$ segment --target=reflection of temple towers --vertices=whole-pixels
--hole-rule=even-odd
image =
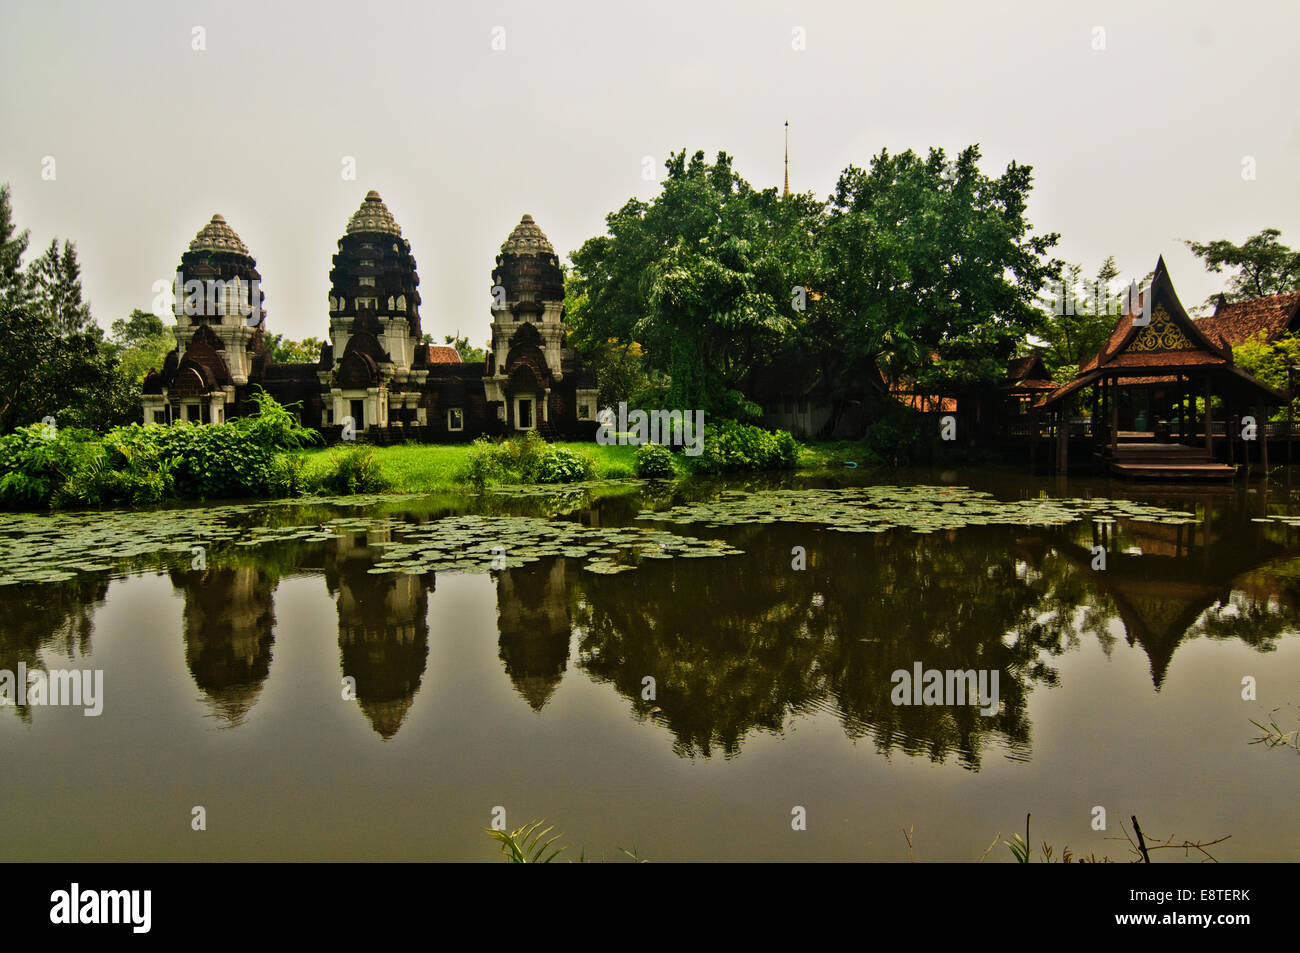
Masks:
[[[232,726],[239,725],[256,702],[269,671],[274,637],[273,579],[254,566],[212,568],[202,572],[171,571],[172,583],[185,594],[183,627],[187,664],[197,685],[217,711]]]
[[[428,658],[427,591],[433,588],[433,574],[414,575],[403,573],[369,574],[368,570],[373,564],[362,539],[340,541],[338,550],[326,557],[326,582],[331,593],[337,592],[342,675],[356,679],[357,702],[376,732],[387,741],[397,733],[419,689]]]
[[[541,711],[557,688],[566,668],[571,630],[566,583],[566,559],[555,559],[548,568],[533,566],[502,571],[498,577],[498,616],[500,657],[515,688],[535,711]]]

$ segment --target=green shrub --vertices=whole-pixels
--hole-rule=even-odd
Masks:
[[[782,431],[772,432],[756,426],[730,421],[706,424],[701,455],[684,458],[693,472],[710,474],[795,468],[797,464],[798,444],[789,433]]]
[[[675,474],[672,452],[666,447],[658,444],[649,443],[638,446],[635,455],[635,476],[651,479],[663,479],[672,478]]]
[[[171,460],[165,459],[159,441],[144,438],[140,428],[116,428],[98,442],[89,443],[72,473],[54,495],[53,505],[60,508],[124,504],[137,505],[159,503],[175,494]]]
[[[256,433],[230,425],[201,425],[179,422],[163,428],[135,426],[118,430],[134,429],[141,432],[138,438],[145,443],[160,439],[162,457],[170,465],[177,497],[184,499],[205,499],[256,496],[264,494],[271,484],[275,448],[259,443]]]
[[[486,437],[478,437],[470,446],[467,461],[460,477],[480,490],[486,486],[499,482],[505,476],[505,470],[500,449],[501,444]]]
[[[468,460],[459,476],[479,489],[495,483],[566,483],[595,478],[596,462],[588,455],[567,448],[551,446],[534,431],[524,435],[495,441],[482,436],[471,444]]]
[[[97,439],[88,432],[62,428],[55,432],[37,424],[0,438],[0,507],[12,508],[55,505],[60,507],[155,503],[163,500],[258,496],[293,488],[301,474],[301,466],[277,461],[277,453],[317,441],[319,434],[299,424],[293,413],[262,391],[252,394],[259,413],[216,426],[178,422],[169,426],[129,425],[115,428]]]
[[[378,492],[387,488],[388,482],[372,449],[367,447],[353,447],[331,456],[329,465],[320,478],[321,489],[332,494],[343,495]]]
[[[285,453],[275,457],[272,462],[268,490],[273,496],[284,497],[301,496],[311,491],[314,487],[306,476],[304,458]]]
[[[302,426],[290,408],[280,404],[262,388],[256,387],[249,396],[258,407],[258,414],[236,418],[223,425],[248,435],[257,445],[274,450],[289,450],[322,443],[321,435],[315,430]]]
[[[876,420],[868,428],[862,442],[866,463],[899,466],[918,462],[919,453],[923,446],[921,426],[924,419],[921,415],[900,409]]]
[[[596,462],[588,455],[565,447],[546,447],[536,460],[531,474],[533,483],[570,483],[593,479],[596,472]]]
[[[14,509],[46,507],[85,456],[94,437],[87,431],[62,428],[56,430],[41,423],[16,430],[0,438],[0,507]]]

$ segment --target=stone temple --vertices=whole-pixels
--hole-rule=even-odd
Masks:
[[[328,340],[316,364],[275,364],[265,344],[267,321],[256,263],[245,244],[219,214],[203,227],[183,254],[174,285],[177,348],[144,380],[142,400],[144,423],[215,423],[257,411],[251,396],[260,387],[284,404],[294,404],[301,421],[336,440],[349,422],[358,439],[381,443],[404,441],[449,442],[533,430],[548,438],[593,439],[597,426],[597,380],[566,344],[563,276],[553,247],[530,215],[524,215],[502,245],[492,274],[491,335],[485,363],[463,363],[454,347],[426,343],[421,324],[419,278],[409,242],[377,192],[371,190],[347,224],[330,271]]]

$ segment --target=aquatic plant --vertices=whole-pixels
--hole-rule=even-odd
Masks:
[[[758,523],[797,523],[822,525],[833,531],[845,533],[880,533],[902,527],[921,534],[981,525],[1062,526],[1090,517],[1101,522],[1121,517],[1137,521],[1179,524],[1198,522],[1194,515],[1129,501],[1089,498],[1000,501],[987,493],[960,486],[884,486],[770,490],[760,491],[725,491],[715,500],[684,504],[660,511],[643,511],[637,518],[683,524],[701,524],[711,528]]]
[[[523,827],[510,831],[487,829],[487,834],[500,843],[502,852],[510,863],[551,863],[559,854],[568,849],[566,844],[546,853],[560,837],[558,834],[544,840],[553,829],[552,825],[542,828],[543,821],[537,821]]]

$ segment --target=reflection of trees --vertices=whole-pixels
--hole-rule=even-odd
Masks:
[[[660,718],[676,735],[678,754],[710,756],[717,747],[728,755],[735,754],[746,731],[756,728],[779,732],[790,709],[814,703],[824,678],[816,665],[816,644],[802,636],[810,592],[797,599],[774,583],[775,575],[757,572],[751,562],[742,573],[738,559],[720,573],[719,560],[676,559],[659,564],[644,564],[638,572],[607,578],[583,572],[580,587],[587,599],[575,608],[580,632],[579,665],[594,678],[612,683],[642,713],[661,706]],[[641,700],[645,676],[656,679],[656,700]]]
[[[966,766],[978,768],[982,749],[995,740],[1017,758],[1029,756],[1027,694],[1034,683],[1055,684],[1060,677],[1052,662],[1094,636],[1109,654],[1117,621],[1130,644],[1140,645],[1151,660],[1153,683],[1159,689],[1175,647],[1189,636],[1232,637],[1265,649],[1300,620],[1300,560],[1292,577],[1250,570],[1285,550],[1261,535],[1231,497],[1201,506],[1201,524],[1183,526],[1129,521],[1108,529],[1088,521],[1054,529],[970,527],[950,534],[844,534],[786,526],[732,527],[726,535],[747,554],[735,560],[679,560],[643,564],[637,573],[607,577],[571,572],[579,665],[594,678],[611,683],[641,714],[666,724],[683,756],[735,755],[749,730],[781,731],[791,713],[835,709],[851,738],[870,736],[881,751],[898,750],[942,760],[953,754]],[[986,718],[974,707],[893,705],[891,673],[917,663],[938,670],[998,670],[1001,711]],[[808,547],[808,569],[791,570],[791,546]],[[1093,544],[1107,547],[1107,571],[1091,570]],[[656,678],[657,698],[641,699],[644,676]]]
[[[213,566],[200,572],[173,568],[170,574],[173,585],[184,594],[183,630],[187,663],[196,684],[231,727],[240,724],[255,704],[270,670],[275,623],[273,593],[278,579],[252,562],[242,560],[232,566]]]
[[[974,766],[986,735],[1000,733],[1013,748],[1027,745],[1029,732],[1024,712],[1027,683],[1055,678],[1038,660],[1045,631],[1031,624],[1039,593],[1017,577],[1014,554],[976,539],[976,534],[853,536],[784,527],[736,541],[748,550],[743,562],[679,559],[622,576],[581,579],[589,608],[581,615],[580,665],[595,677],[610,682],[642,712],[657,704],[683,755],[735,754],[749,729],[781,731],[789,714],[834,707],[851,737],[871,735],[882,751],[896,748],[941,759],[954,752]],[[892,672],[920,662],[925,668],[999,670],[1001,712],[986,719],[974,707],[896,706],[890,700]],[[809,569],[792,571],[790,551],[795,544],[808,547]],[[657,700],[641,701],[642,677],[656,678]]]
[[[90,653],[94,611],[104,603],[110,582],[105,573],[80,573],[74,579],[57,583],[6,587],[0,600],[0,668],[16,674],[20,662],[30,669],[48,667],[41,653],[57,652],[73,657]],[[11,706],[23,721],[30,721],[30,706]]]
[[[821,664],[829,674],[829,684],[850,737],[871,736],[880,750],[899,749],[941,761],[953,752],[968,767],[979,767],[980,750],[995,733],[1019,756],[1027,754],[1030,732],[1025,710],[1030,682],[1056,683],[1057,673],[1040,659],[1044,650],[1057,655],[1059,633],[1036,622],[1041,592],[1017,569],[1017,554],[1006,545],[1006,534],[970,530],[940,534],[872,536],[870,545],[845,542],[828,533],[825,570],[819,582],[825,592],[826,622]],[[917,661],[926,669],[999,671],[1000,711],[987,718],[972,706],[897,706],[890,700],[892,671],[910,670]]]
[[[324,555],[324,573],[329,593],[336,594],[339,623],[338,638],[343,676],[355,678],[358,704],[376,732],[387,741],[399,730],[420,686],[426,665],[428,652],[427,593],[434,588],[434,573],[415,575],[403,573],[370,574],[374,553],[366,547],[366,534],[350,534],[330,545]],[[382,534],[370,533],[372,541]]]

